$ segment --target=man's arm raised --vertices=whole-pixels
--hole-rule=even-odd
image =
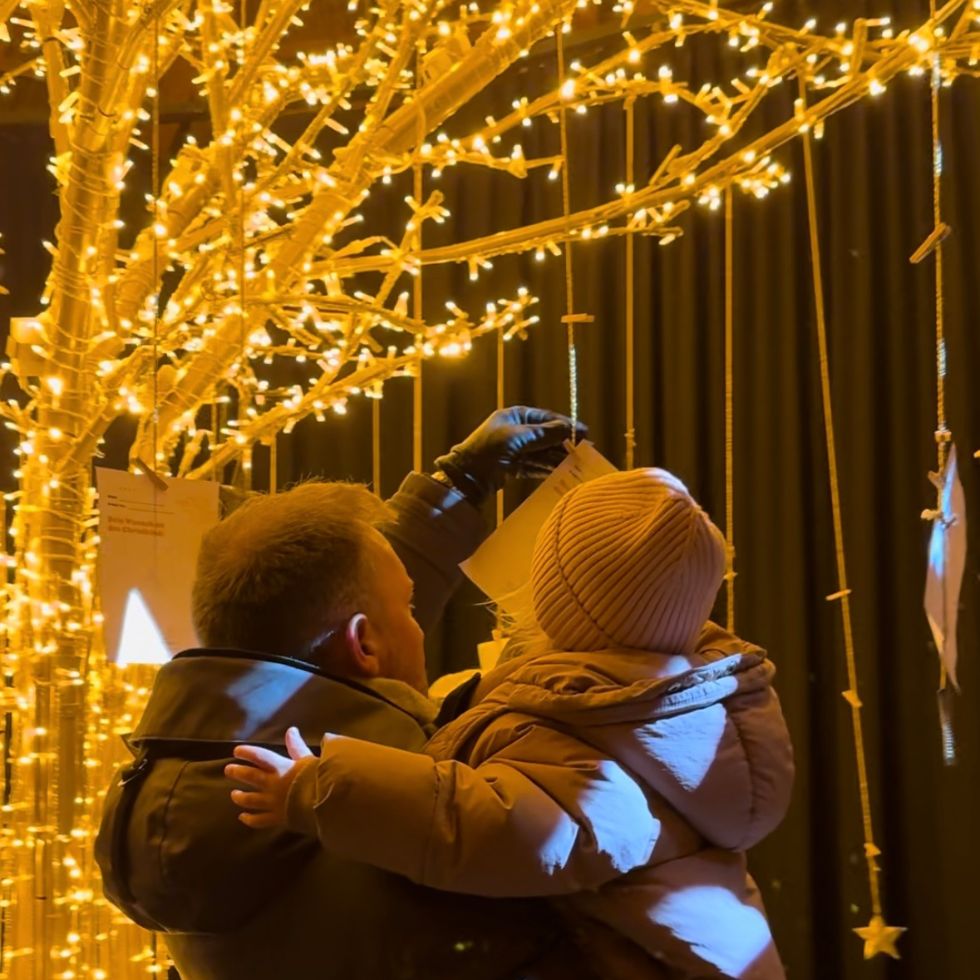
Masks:
[[[415,584],[415,618],[425,632],[437,621],[448,598],[463,577],[457,565],[472,554],[488,530],[478,508],[502,484],[507,475],[534,477],[544,476],[565,457],[564,441],[572,437],[573,427],[570,418],[544,409],[517,406],[493,412],[471,435],[436,460],[437,471],[432,477],[412,472],[389,502],[397,520],[381,528]],[[574,431],[577,439],[586,438],[587,428],[579,422]]]

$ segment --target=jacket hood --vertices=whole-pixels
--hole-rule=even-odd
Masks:
[[[628,769],[642,785],[667,800],[709,843],[729,849],[744,849],[760,841],[782,820],[788,805],[793,772],[792,749],[777,698],[771,685],[775,669],[763,650],[717,629],[706,631],[696,652],[685,657],[622,649],[585,653],[553,652],[511,660],[486,677],[481,687],[487,711],[514,712],[538,718],[590,743]]]

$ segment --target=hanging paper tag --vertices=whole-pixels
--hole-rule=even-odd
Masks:
[[[601,455],[589,441],[583,441],[570,448],[569,454],[528,499],[523,502],[483,543],[470,559],[460,565],[464,573],[491,599],[505,609],[512,609],[515,595],[529,580],[535,539],[538,531],[563,495],[577,485],[615,471],[616,467]]]
[[[163,664],[181,650],[198,645],[191,617],[191,590],[201,538],[206,530],[218,521],[218,484],[208,481],[169,479],[153,482],[145,476],[99,467],[95,472],[99,497],[99,527],[98,580],[107,658],[119,664],[142,663]]]

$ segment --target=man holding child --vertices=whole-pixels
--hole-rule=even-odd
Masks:
[[[676,478],[657,469],[611,474],[566,494],[539,535],[531,584],[537,637],[456,703],[460,716],[438,715],[428,699],[421,628],[432,623],[454,583],[456,567],[482,535],[476,505],[510,472],[543,472],[560,460],[569,420],[530,408],[495,414],[445,458],[434,478],[413,474],[387,506],[357,486],[315,483],[249,503],[206,535],[194,587],[195,624],[205,648],[181,654],[161,672],[145,714],[129,743],[137,757],[110,795],[98,849],[108,896],[137,922],[162,931],[185,980],[239,976],[342,977],[585,977],[591,967],[599,977],[733,976],[773,980],[783,975],[757,891],[745,870],[744,851],[780,822],[793,775],[790,749],[764,653],[706,622],[725,567],[722,536]],[[239,788],[222,785],[223,768]]]

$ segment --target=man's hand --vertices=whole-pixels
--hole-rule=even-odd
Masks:
[[[288,759],[275,752],[259,747],[244,745],[236,746],[234,756],[253,764],[249,765],[228,764],[225,768],[225,775],[233,781],[252,787],[251,791],[236,789],[231,792],[231,799],[246,811],[238,815],[241,822],[254,829],[282,827],[286,821],[286,802],[289,790],[300,769],[303,759],[312,758],[312,753],[304,742],[296,728],[289,728],[285,736],[285,744],[289,755]]]
[[[494,412],[480,427],[448,453],[434,462],[471,501],[478,504],[501,486],[507,474],[537,477],[545,476],[564,459],[566,453],[563,443],[573,435],[572,421],[568,417],[547,410],[530,407],[516,406]],[[588,435],[587,427],[579,422],[575,429],[576,441]]]

